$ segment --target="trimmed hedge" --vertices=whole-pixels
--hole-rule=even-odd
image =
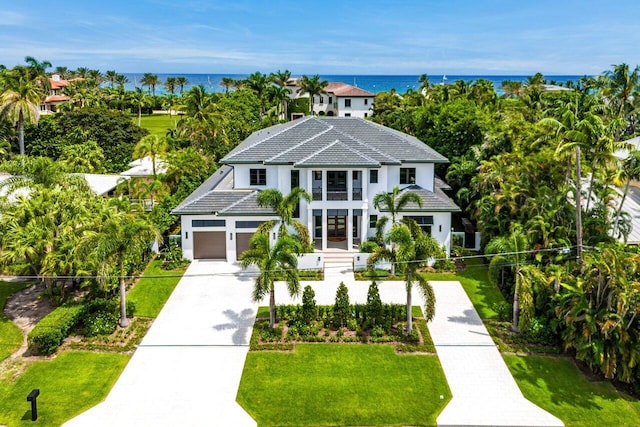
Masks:
[[[85,309],[84,305],[65,305],[59,307],[42,319],[28,335],[28,341],[29,349],[43,355],[48,355],[53,354],[62,343],[69,333],[81,320]]]

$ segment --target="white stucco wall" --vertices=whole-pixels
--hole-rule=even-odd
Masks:
[[[366,118],[371,116],[372,114],[373,97],[337,97],[338,109],[338,117],[347,117],[347,114],[350,114],[350,117]],[[351,106],[347,107],[345,102],[347,99],[351,101]]]

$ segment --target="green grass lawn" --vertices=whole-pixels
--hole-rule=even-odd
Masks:
[[[525,397],[559,418],[568,426],[640,426],[640,402],[619,392],[608,382],[589,382],[569,358],[560,358],[537,356],[503,356]]]
[[[4,315],[3,309],[7,299],[10,295],[23,288],[29,285],[29,283],[8,282],[0,281],[0,361],[4,360],[16,350],[19,348],[23,341],[23,336],[19,328]]]
[[[435,425],[437,416],[450,399],[450,392],[437,357],[428,355],[396,355],[392,346],[384,345],[367,345],[297,344],[295,352],[249,352],[236,400],[257,420],[259,426],[327,426],[350,425],[388,426],[405,425]]]
[[[0,385],[0,423],[11,427],[33,425],[37,424],[51,426],[59,425],[98,403],[104,399],[129,360],[130,356],[117,354],[74,352],[64,352],[52,360],[36,361],[13,383],[3,380]],[[26,397],[33,388],[41,389],[38,401],[38,419],[36,424],[31,421],[30,404],[26,401]]]
[[[467,266],[465,270],[455,274],[451,273],[426,273],[427,280],[436,280],[447,281],[454,280],[460,282],[465,290],[475,308],[483,319],[495,318],[497,314],[492,308],[493,303],[505,303],[505,299],[497,287],[489,282],[487,275],[488,267],[484,265],[481,259],[469,259],[465,261]]]
[[[180,117],[175,115],[169,116],[168,114],[146,115],[143,114],[141,118],[141,127],[149,130],[152,135],[156,135],[163,138],[166,134],[168,128],[175,128],[175,124],[179,121]],[[137,123],[137,114],[134,118],[136,125]]]
[[[160,311],[173,291],[180,279],[185,269],[167,271],[161,268],[161,261],[155,260],[146,269],[143,276],[128,294],[128,300],[134,302],[136,307],[136,316],[149,317],[153,318],[157,317]]]

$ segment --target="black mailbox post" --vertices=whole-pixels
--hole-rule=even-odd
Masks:
[[[33,389],[29,394],[27,397],[27,401],[32,403],[31,404],[31,419],[32,421],[36,421],[38,416],[37,413],[37,398],[40,394],[40,390],[38,389]]]

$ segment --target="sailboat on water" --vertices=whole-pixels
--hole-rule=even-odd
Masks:
[[[443,74],[441,83],[439,84],[441,85],[445,85],[447,80],[447,78],[446,74]]]

